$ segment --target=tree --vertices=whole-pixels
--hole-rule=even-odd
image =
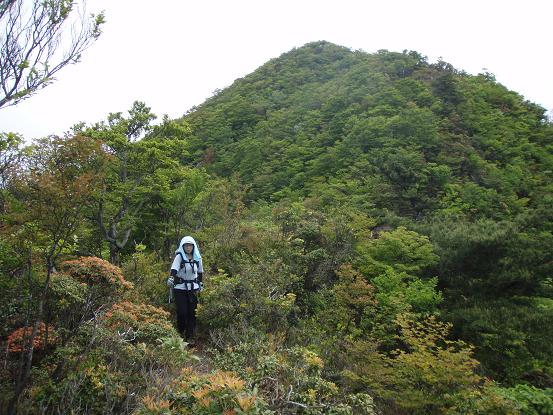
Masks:
[[[39,299],[31,302],[36,305],[31,333],[24,354],[26,358],[22,358],[14,396],[10,404],[9,413],[14,413],[17,400],[30,378],[33,355],[33,345],[43,318],[44,310],[56,261],[72,244],[81,225],[85,207],[92,202],[92,195],[97,189],[106,158],[106,154],[98,141],[79,136],[65,138],[51,137],[40,140],[36,145],[28,149],[28,154],[13,180],[13,199],[2,230],[5,237],[20,240],[12,243],[28,248],[30,252],[37,252],[43,262],[47,276],[41,284]]]
[[[383,354],[362,356],[357,356],[360,360],[351,372],[345,371],[346,376],[353,380],[363,382],[382,398],[394,399],[396,405],[412,414],[442,414],[458,400],[462,399],[471,392],[479,389],[483,379],[476,372],[479,362],[473,357],[474,347],[461,341],[454,341],[447,339],[452,325],[440,321],[433,315],[419,321],[410,314],[399,314],[395,322],[400,328],[399,337],[404,346],[387,355]]]
[[[179,162],[187,152],[186,138],[189,133],[189,128],[186,122],[174,122],[165,118],[160,126],[154,127],[149,125],[156,117],[144,103],[136,101],[128,112],[128,116],[124,116],[120,113],[113,113],[108,115],[107,123],[101,122],[85,130],[84,135],[101,139],[106,145],[108,152],[114,156],[109,168],[101,191],[98,195],[95,211],[91,215],[103,239],[110,244],[110,263],[119,264],[120,254],[125,248],[141,221],[147,217],[153,205],[163,203],[167,192],[174,183],[178,183],[187,177]],[[150,238],[152,229],[144,229],[142,236]]]
[[[13,133],[0,133],[0,213],[4,212],[5,208],[6,188],[8,187],[13,174],[13,171],[19,162],[21,156],[19,146],[23,140],[21,136]]]
[[[144,169],[155,168],[155,163],[148,163],[145,159],[145,154],[138,147],[140,143],[136,140],[150,129],[149,123],[156,117],[144,103],[136,101],[128,112],[130,116],[124,117],[121,112],[108,114],[107,122],[100,122],[85,130],[82,134],[102,140],[105,144],[108,152],[113,155],[102,189],[97,196],[96,206],[92,215],[104,240],[109,243],[110,251],[110,261],[115,264],[119,264],[119,253],[126,246],[132,231],[134,218],[143,207],[147,200],[144,196],[143,180],[146,175]]]
[[[372,278],[384,274],[390,266],[398,272],[405,272],[410,275],[417,276],[422,274],[424,270],[435,264],[439,258],[434,252],[428,237],[424,236],[401,226],[394,230],[389,232],[383,232],[377,239],[367,239],[361,242],[357,248],[360,258],[360,269],[367,277]]]
[[[67,65],[78,62],[82,53],[101,35],[101,25],[105,22],[103,13],[86,17],[83,10],[76,10],[75,3],[69,0],[30,1],[20,0],[1,0],[0,5],[0,108],[17,104],[53,81],[56,73]]]

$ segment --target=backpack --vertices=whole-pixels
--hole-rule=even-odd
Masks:
[[[196,268],[196,273],[199,267],[199,261],[195,260],[189,260],[185,259],[185,258],[181,252],[177,252],[179,253],[177,254],[181,256],[181,260],[180,267],[179,271],[186,267],[186,264],[190,264],[189,265],[194,273],[194,265]]]

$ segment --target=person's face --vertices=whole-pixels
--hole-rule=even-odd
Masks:
[[[184,249],[185,253],[190,254],[192,253],[193,249],[193,244],[189,244],[187,243],[185,244],[184,245]]]

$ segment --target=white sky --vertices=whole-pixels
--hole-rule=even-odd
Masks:
[[[88,12],[105,10],[107,22],[101,37],[83,56],[82,62],[59,71],[56,82],[14,107],[0,109],[0,131],[18,132],[28,140],[51,134],[61,134],[79,121],[90,123],[104,120],[110,112],[126,112],[135,100],[144,101],[160,119],[164,113],[176,119],[193,106],[201,104],[214,90],[226,88],[237,78],[247,75],[267,61],[311,41],[326,40],[355,50],[360,49],[372,53],[384,48],[392,51],[413,50],[427,56],[432,63],[440,57],[460,69],[475,75],[484,69],[496,75],[497,81],[548,110],[553,109],[551,36],[553,32],[553,1],[549,0],[417,0],[372,1],[368,0],[283,0],[278,1],[248,0],[158,0],[154,2],[139,0],[88,0]]]

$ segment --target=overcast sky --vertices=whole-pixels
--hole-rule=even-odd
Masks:
[[[58,73],[56,82],[14,107],[0,109],[0,131],[18,132],[28,140],[50,134],[61,134],[80,121],[91,123],[104,120],[109,112],[126,112],[135,100],[142,100],[160,117],[167,113],[172,119],[181,116],[192,106],[201,104],[214,90],[226,88],[237,78],[245,76],[270,59],[308,42],[324,40],[356,50],[360,49],[372,53],[384,48],[392,51],[415,50],[434,62],[440,57],[458,68],[474,75],[485,70],[495,74],[497,81],[550,111],[553,107],[552,63],[553,57],[551,53],[553,0],[462,0],[396,0],[392,1],[350,0],[233,0],[195,0],[160,0],[153,2],[138,0],[87,0],[88,12],[105,10],[107,21],[101,38],[85,52],[80,63],[67,67]]]

